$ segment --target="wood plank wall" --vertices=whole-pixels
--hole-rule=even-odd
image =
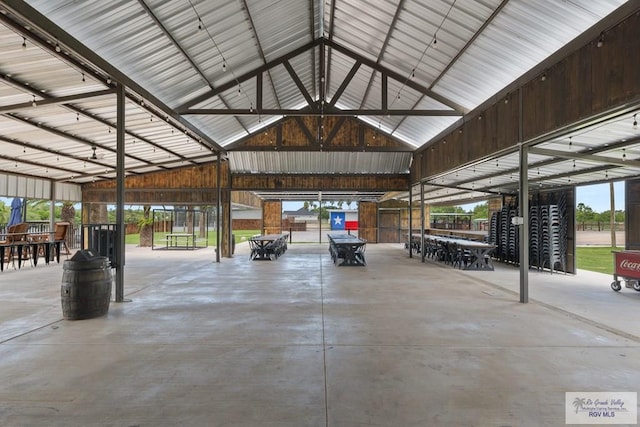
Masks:
[[[378,229],[377,216],[377,212],[378,204],[375,202],[363,202],[359,202],[358,213],[359,228],[358,233],[359,237],[365,239],[370,243],[377,243],[377,233]]]
[[[139,175],[130,175],[125,178],[125,203],[146,204],[185,204],[208,205],[215,204],[217,199],[217,162],[206,164],[150,173]],[[83,203],[115,203],[116,197],[116,179],[84,184],[82,188]],[[222,178],[221,183],[223,188],[227,188],[229,184],[228,162],[222,162]]]
[[[265,200],[263,203],[263,209],[262,213],[263,217],[262,232],[264,234],[275,234],[282,233],[282,202],[279,200]]]
[[[277,175],[233,174],[231,178],[232,189],[236,191],[285,190],[293,191],[330,189],[334,190],[357,191],[402,191],[408,188],[409,175],[352,175],[346,174],[332,175],[299,174]]]
[[[592,41],[546,70],[544,81],[538,76],[521,86],[523,101],[523,135],[525,142],[550,132],[640,99],[640,47],[640,13],[636,13],[604,32],[604,46],[596,48],[597,39]],[[412,182],[464,165],[490,155],[501,149],[514,148],[518,142],[518,94],[516,90],[493,104],[441,138],[431,146],[417,151],[412,167]]]
[[[229,147],[229,151],[300,150],[350,151],[413,151],[412,147],[401,141],[380,133],[374,128],[351,117],[340,117],[330,116],[324,118],[304,116],[287,118],[276,124],[260,132],[240,140]]]

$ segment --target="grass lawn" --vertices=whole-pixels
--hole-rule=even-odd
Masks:
[[[625,248],[599,247],[576,247],[576,260],[577,268],[597,272],[609,274],[613,274],[614,270],[614,266],[612,250],[622,250]]]

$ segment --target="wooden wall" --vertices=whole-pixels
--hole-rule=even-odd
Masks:
[[[325,151],[384,151],[388,150],[399,151],[413,151],[412,147],[401,141],[380,133],[376,129],[353,118],[344,116],[340,117],[332,116],[323,118],[307,116],[303,117],[290,117],[258,133],[249,136],[231,145],[228,149],[233,151],[244,150],[256,151],[271,150],[317,150],[321,149]]]
[[[594,40],[566,57],[545,71],[545,80],[537,76],[474,116],[469,118],[460,126],[441,138],[432,145],[417,152],[412,167],[412,182],[458,167],[491,155],[502,149],[512,149],[517,146],[519,122],[521,118],[524,142],[534,139],[550,132],[640,99],[640,37],[640,14],[636,13],[604,33],[604,45],[598,49]],[[518,90],[522,92],[522,118],[518,111]]]
[[[346,174],[330,175],[297,174],[277,175],[233,174],[231,178],[233,191],[252,191],[271,190],[294,191],[330,189],[334,190],[357,191],[401,191],[408,189],[409,175],[352,175]]]
[[[640,97],[640,48],[640,14],[635,14],[604,33],[604,45],[600,48],[596,47],[597,39],[591,42],[548,69],[544,81],[540,78],[533,79],[523,87],[523,124],[524,140],[530,139],[634,100]]]
[[[370,243],[378,243],[377,236],[378,229],[377,216],[377,203],[373,202],[363,202],[359,202],[358,213],[359,228],[358,233],[359,237],[365,239]]]
[[[265,200],[263,203],[263,209],[262,213],[263,217],[262,232],[264,234],[275,234],[282,233],[282,202],[279,200]]]
[[[125,204],[150,204],[211,205],[217,202],[217,163],[206,164],[138,175],[130,175],[125,178]],[[116,200],[116,179],[84,184],[82,188],[83,203],[102,203],[113,204]],[[223,188],[227,188],[229,184],[228,173],[228,162],[223,162],[222,178],[221,183]]]

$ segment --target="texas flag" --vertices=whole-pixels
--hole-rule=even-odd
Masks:
[[[330,218],[331,230],[344,230],[345,228],[345,212],[330,212]]]

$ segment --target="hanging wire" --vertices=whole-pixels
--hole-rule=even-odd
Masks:
[[[429,44],[427,44],[415,66],[411,70],[409,74],[402,84],[395,97],[392,98],[391,105],[388,106],[387,111],[392,107],[395,101],[400,99],[400,94],[406,86],[408,81],[415,76],[415,71],[422,62],[422,61],[430,47],[435,48],[437,43],[437,35],[448,18],[452,10],[455,5],[457,0],[453,0],[447,12],[443,18],[441,22],[434,33],[433,37]]]
[[[253,110],[253,103],[246,90],[242,90],[241,84],[236,74],[232,68],[228,63],[222,51],[216,42],[213,36],[199,14],[192,0],[188,0],[190,5],[196,16],[198,21],[198,26],[199,30],[205,31],[208,37],[214,46],[218,53],[222,59],[222,67],[224,72],[230,72],[233,78],[237,85],[238,89],[238,96],[244,95],[251,107],[250,109]],[[260,112],[256,109],[255,111],[257,112],[259,121],[261,121]]]

